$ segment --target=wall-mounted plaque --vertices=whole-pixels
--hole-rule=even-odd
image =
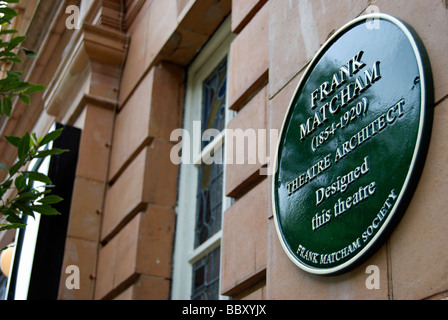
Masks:
[[[411,27],[396,18],[384,14],[365,15],[349,23],[333,35],[321,49],[310,63],[293,96],[284,121],[279,141],[272,186],[274,218],[280,241],[287,255],[296,265],[309,272],[317,274],[337,274],[348,270],[363,261],[380,246],[404,213],[418,182],[424,163],[431,133],[433,108],[433,86],[430,65],[423,45]]]

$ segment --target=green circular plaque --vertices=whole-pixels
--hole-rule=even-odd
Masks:
[[[272,186],[273,208],[275,222],[280,241],[289,258],[302,269],[315,274],[337,274],[352,268],[366,259],[384,240],[405,211],[415,189],[423,167],[431,134],[433,107],[433,90],[431,69],[424,47],[412,29],[402,21],[385,14],[374,14],[360,17],[346,25],[331,37],[310,63],[295,92],[286,115],[279,140]]]

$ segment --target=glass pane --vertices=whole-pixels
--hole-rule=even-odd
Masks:
[[[226,85],[227,81],[227,60],[226,57],[203,83],[203,95],[202,118],[202,132],[212,128],[221,131],[225,128],[226,95],[227,87]],[[211,141],[202,141],[202,148],[204,148]]]
[[[208,254],[201,259],[193,265],[193,283],[192,300],[219,300],[219,285],[220,263],[220,246]]]
[[[223,196],[223,164],[218,164],[214,163],[210,165],[202,164],[199,168],[199,178],[197,200],[197,210],[195,236],[195,248],[203,243],[221,229],[222,206]]]
[[[4,299],[6,295],[7,282],[7,278],[2,274],[0,272],[0,300],[4,300]]]
[[[221,224],[223,205],[223,172],[224,168],[222,162],[223,146],[210,156],[217,160],[219,156],[221,161],[213,161],[212,164],[201,164],[198,169],[197,210],[196,214],[195,249],[202,244],[215,234],[221,230]],[[225,129],[226,100],[227,82],[227,59],[224,59],[203,83],[202,126],[202,132],[208,129],[216,129],[220,131]],[[206,255],[193,265],[193,282],[192,299],[197,300],[214,300],[219,299],[220,250],[219,247]],[[204,148],[211,141],[202,141],[202,148]]]

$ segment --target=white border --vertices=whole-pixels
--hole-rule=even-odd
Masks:
[[[395,214],[403,199],[404,194],[408,192],[409,181],[415,169],[415,165],[421,148],[422,137],[424,125],[426,121],[425,112],[427,107],[426,80],[427,75],[424,68],[423,59],[416,41],[413,34],[403,22],[396,18],[387,14],[379,13],[374,13],[361,16],[351,21],[345,25],[329,38],[325,44],[320,49],[309,64],[305,72],[297,86],[291,99],[281,129],[281,131],[277,145],[277,151],[275,155],[274,168],[275,175],[273,176],[271,193],[272,199],[274,219],[278,238],[287,256],[300,268],[311,273],[321,275],[329,275],[338,273],[351,266],[357,262],[377,242],[378,238],[382,236]],[[278,156],[286,122],[291,111],[293,102],[304,80],[308,79],[310,72],[314,66],[316,60],[320,59],[322,53],[330,48],[333,41],[348,29],[358,23],[370,19],[382,19],[393,23],[402,30],[407,37],[412,46],[416,58],[421,79],[421,95],[420,122],[416,145],[410,167],[397,200],[383,224],[373,237],[363,249],[352,258],[344,263],[336,267],[325,269],[321,269],[307,266],[293,256],[284,241],[278,225],[278,219],[276,210],[275,191],[276,180],[278,165]]]

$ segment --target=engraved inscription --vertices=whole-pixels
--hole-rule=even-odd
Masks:
[[[314,153],[334,139],[338,139],[333,150],[327,155],[286,185],[289,197],[345,158],[351,153],[379,135],[405,115],[405,102],[404,98],[387,108],[385,112],[374,117],[369,124],[356,131],[349,139],[340,141],[342,133],[352,127],[358,120],[369,116],[369,98],[360,96],[370,87],[382,78],[380,61],[375,62],[370,69],[362,70],[368,65],[362,61],[365,51],[360,51],[345,65],[341,66],[337,73],[311,93],[310,102],[310,108],[314,110],[314,115],[308,118],[306,122],[299,125],[299,133],[300,143],[306,143],[308,137],[312,137],[310,141],[311,148]],[[352,185],[363,177],[368,177],[372,170],[370,163],[371,155],[366,155],[361,163],[356,167],[347,169],[347,173],[338,177],[326,185],[317,187],[315,191],[315,202],[316,208],[321,207],[310,219],[310,226],[313,232],[322,232],[327,225],[350,213],[352,209],[361,203],[376,195],[378,186],[376,181],[365,182],[347,195]],[[299,244],[296,253],[303,259],[313,263],[323,265],[335,263],[358,251],[362,246],[373,235],[375,230],[380,227],[390,211],[397,197],[393,189],[380,211],[367,229],[347,246],[336,252],[322,254],[308,250],[303,244]],[[356,100],[356,104],[351,103]]]
[[[299,267],[313,274],[337,274],[348,271],[376,250],[398,223],[412,197],[421,174],[429,144],[433,117],[434,89],[428,57],[416,34],[409,31],[406,25],[394,17],[382,14],[374,15],[376,19],[387,21],[379,31],[363,28],[365,16],[359,17],[334,34],[318,52],[308,65],[290,101],[276,148],[277,152],[274,166],[277,170],[271,185],[275,226],[282,246],[290,259]]]
[[[354,100],[382,78],[381,73],[381,62],[376,60],[373,67],[364,71],[363,75],[357,77],[349,83],[347,83],[367,65],[361,60],[365,52],[361,51],[345,65],[340,67],[339,72],[334,74],[331,81],[325,82],[311,94],[311,109],[317,110],[312,117],[309,117],[305,123],[299,125],[300,140],[303,141],[321,127],[329,120],[331,115],[335,115],[350,104]],[[343,115],[345,119],[328,127],[334,132],[335,128],[342,128],[348,125],[350,121],[356,119],[355,115],[359,116],[367,111],[367,100],[363,100],[363,103],[349,111],[348,116]],[[313,142],[313,151],[316,152],[317,144]],[[318,102],[326,102],[322,106],[318,106]],[[328,133],[330,129],[326,128],[324,132]]]
[[[361,249],[363,243],[367,243],[371,237],[375,234],[376,229],[380,228],[388,216],[398,197],[395,192],[395,190],[391,190],[390,194],[385,201],[382,207],[371,223],[361,236],[355,239],[347,246],[337,251],[330,253],[321,253],[308,250],[303,244],[299,244],[295,254],[306,260],[313,263],[323,265],[332,264],[338,262]],[[372,184],[367,187],[369,193]]]

